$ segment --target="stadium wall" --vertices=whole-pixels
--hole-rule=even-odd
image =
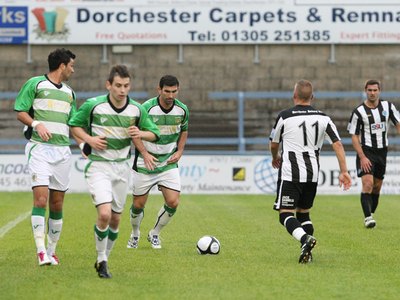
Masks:
[[[0,84],[0,91],[18,91],[27,78],[47,72],[47,54],[56,47],[66,47],[72,50],[77,56],[75,67],[76,72],[70,81],[71,86],[78,92],[95,91],[105,91],[105,81],[111,66],[118,63],[127,64],[134,76],[133,87],[134,91],[146,91],[151,95],[155,94],[158,81],[161,76],[168,73],[176,75],[181,81],[181,88],[180,98],[184,100],[192,110],[218,110],[235,109],[235,102],[218,102],[209,100],[208,95],[209,91],[292,91],[294,82],[303,77],[314,82],[316,90],[333,91],[362,91],[365,79],[376,78],[382,80],[384,90],[400,90],[400,81],[398,77],[400,66],[400,45],[334,45],[334,59],[332,59],[331,45],[303,45],[258,45],[257,58],[254,45],[184,45],[180,53],[178,45],[134,45],[131,53],[113,53],[113,46],[91,45],[61,45],[57,46],[37,45],[0,45],[0,71],[3,75]]]
[[[168,73],[177,75],[181,82],[181,91],[178,97],[187,104],[191,112],[190,138],[238,138],[238,123],[237,102],[232,99],[216,101],[210,98],[210,92],[237,91],[278,91],[291,93],[294,82],[301,78],[313,80],[316,91],[344,91],[351,92],[362,91],[364,81],[369,78],[382,79],[383,91],[393,91],[400,90],[400,82],[397,75],[400,68],[400,45],[394,44],[380,45],[352,44],[324,45],[266,45],[206,45],[133,45],[131,53],[115,53],[112,45],[11,45],[5,44],[0,47],[0,71],[3,75],[0,81],[0,94],[16,93],[24,82],[30,77],[47,72],[47,54],[57,47],[67,47],[77,54],[76,71],[69,82],[76,92],[80,103],[84,100],[87,94],[105,93],[105,81],[111,66],[118,63],[126,64],[134,75],[132,90],[150,96],[156,95],[156,87],[160,76]],[[244,108],[244,137],[249,138],[266,138],[271,130],[276,116],[279,111],[292,105],[291,99],[261,99],[254,101],[246,101]],[[331,115],[338,128],[342,138],[349,138],[346,128],[352,109],[361,102],[361,97],[340,97],[322,101],[316,98],[313,105]],[[6,151],[23,151],[23,145],[7,144],[10,139],[22,139],[22,126],[16,119],[13,109],[14,99],[0,99],[0,120],[1,138],[5,139],[0,148]],[[233,151],[238,147],[234,145],[188,145],[187,150],[217,150]],[[267,151],[265,143],[258,145],[249,145],[247,151]],[[399,107],[399,99],[389,99]],[[351,147],[347,145],[346,151],[352,151]]]

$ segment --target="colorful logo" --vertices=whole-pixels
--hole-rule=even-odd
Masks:
[[[38,23],[33,32],[36,33],[38,39],[44,39],[48,41],[55,40],[64,40],[66,41],[69,34],[69,30],[66,25],[65,21],[69,13],[67,9],[58,6],[55,10],[51,11],[47,11],[43,8],[36,8],[31,11],[37,19]]]
[[[232,177],[233,181],[245,181],[246,176],[246,169],[242,167],[238,168],[233,168],[233,175]]]

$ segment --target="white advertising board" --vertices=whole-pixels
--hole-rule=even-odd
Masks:
[[[274,194],[276,189],[277,170],[272,168],[270,156],[258,156],[242,155],[238,156],[210,155],[184,155],[180,163],[180,171],[182,183],[182,194]],[[0,191],[30,191],[30,178],[24,155],[0,155]],[[320,156],[320,166],[321,164],[318,192],[322,194],[360,194],[361,186],[360,179],[356,177],[355,162],[355,156],[347,156],[349,171],[353,179],[353,187],[348,191],[344,192],[339,188],[337,179],[338,171],[336,156]],[[382,193],[387,194],[400,194],[400,157],[394,156],[388,156],[386,176],[384,182]],[[86,161],[78,155],[74,155],[71,176],[71,184],[69,192],[87,192],[86,182],[83,175],[83,171]]]
[[[330,44],[335,43],[364,44],[400,43],[400,2],[396,0],[334,1],[314,0],[190,0],[186,1],[166,0],[106,0],[0,0],[0,43],[61,44],[279,44]]]

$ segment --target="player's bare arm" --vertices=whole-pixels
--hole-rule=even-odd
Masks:
[[[279,153],[279,143],[271,142],[270,143],[270,150],[272,157],[272,164],[273,168],[278,169],[280,168],[281,162],[281,157]]]
[[[21,122],[26,125],[34,128],[37,132],[40,137],[43,141],[47,142],[52,136],[51,132],[46,128],[44,124],[39,121],[37,121],[33,120],[31,116],[26,112],[17,112],[17,119]]]
[[[141,139],[152,142],[153,140],[154,142],[157,138],[157,137],[153,132],[149,131],[144,131],[140,130],[137,126],[131,126],[128,128],[128,132],[132,139]]]
[[[340,172],[339,177],[339,186],[344,188],[344,190],[348,190],[351,186],[352,182],[351,183],[351,178],[348,172],[346,160],[345,153],[342,143],[339,141],[337,141],[331,145],[336,154],[339,165]]]
[[[83,149],[85,142],[84,140],[75,135],[73,131],[71,129],[70,132],[75,141],[79,147],[80,148],[82,157],[87,158],[88,158],[86,154],[84,153]]]
[[[353,147],[357,153],[360,159],[360,164],[362,169],[365,173],[369,173],[371,169],[372,165],[372,164],[368,158],[365,155],[362,149],[361,144],[359,140],[359,136],[357,135],[352,135],[352,143]]]
[[[177,146],[177,151],[168,159],[168,163],[176,163],[179,161],[183,154],[187,139],[188,135],[188,132],[186,131],[182,131],[184,132],[181,132],[179,140]]]
[[[154,170],[156,163],[158,160],[158,159],[149,153],[146,149],[142,142],[141,138],[135,138],[133,139],[132,139],[136,149],[137,150],[140,152],[143,157],[144,162],[147,169],[150,170]]]
[[[71,130],[76,137],[84,141],[89,144],[92,148],[99,151],[100,150],[105,150],[107,147],[107,141],[105,136],[91,136],[88,134],[86,132],[83,128],[79,127],[71,127]]]

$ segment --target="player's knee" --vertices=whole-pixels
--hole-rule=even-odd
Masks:
[[[285,226],[286,220],[291,217],[294,217],[294,213],[290,212],[283,212],[279,214],[279,220],[282,225]]]
[[[171,208],[176,209],[178,207],[179,203],[179,198],[175,198],[177,199],[168,199],[168,202],[167,200],[165,201],[167,206]]]
[[[134,197],[133,200],[133,207],[136,209],[144,209],[145,207],[145,205],[147,201],[147,197]]]
[[[105,211],[102,211],[98,213],[98,221],[102,224],[109,224],[111,219],[111,215],[110,213]]]
[[[34,199],[34,205],[35,207],[46,208],[47,206],[47,199],[49,199],[45,196],[39,196]]]
[[[372,191],[374,194],[378,194],[380,192],[382,185],[382,181],[378,182],[374,182]]]
[[[368,181],[369,182],[364,182],[362,188],[363,192],[368,193],[372,193],[373,189],[373,183]]]

